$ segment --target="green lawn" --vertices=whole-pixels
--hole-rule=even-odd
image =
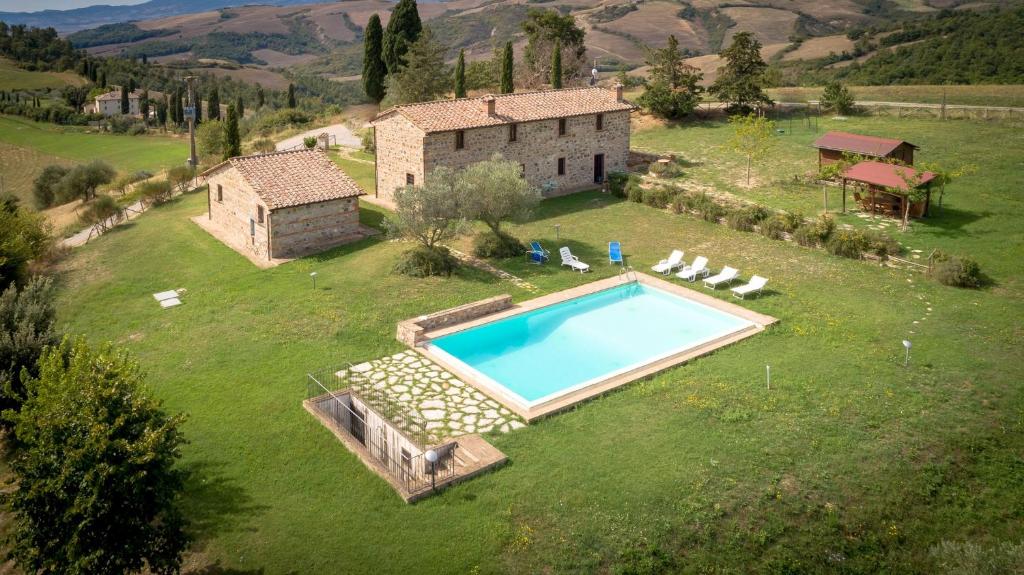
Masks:
[[[413,280],[390,273],[405,246],[380,237],[261,271],[187,220],[205,209],[205,195],[189,195],[162,206],[73,253],[62,269],[61,321],[73,332],[123,344],[137,354],[168,409],[188,413],[185,466],[195,472],[186,499],[199,541],[193,564],[267,573],[615,573],[631,550],[658,548],[677,559],[677,570],[692,573],[943,573],[930,550],[942,541],[966,541],[988,550],[1003,542],[1019,542],[1024,523],[1024,402],[1020,320],[1022,316],[1019,174],[1005,171],[982,187],[953,191],[948,206],[971,217],[934,238],[973,252],[998,284],[981,292],[943,287],[921,276],[844,259],[590,192],[545,202],[529,222],[512,228],[519,237],[541,240],[550,250],[565,244],[595,268],[588,276],[512,260],[499,263],[548,293],[614,274],[604,252],[608,239],[622,240],[628,263],[643,270],[675,248],[770,279],[770,294],[742,304],[782,320],[765,333],[491,441],[508,455],[512,464],[409,507],[301,408],[306,370],[398,352],[396,321],[505,292],[522,301],[534,296],[471,268],[448,279]],[[911,133],[928,152],[945,145],[967,150],[992,128],[978,124],[955,124],[948,134]],[[686,149],[715,130],[711,125],[637,136],[638,143],[667,142]],[[990,165],[1019,162],[1021,148],[1007,131],[1002,137]],[[175,287],[188,289],[180,308],[160,310],[150,294]],[[911,367],[902,367],[902,338],[915,343]],[[765,364],[773,366],[771,391],[764,384]],[[379,220],[380,211],[363,209],[366,221]],[[318,271],[318,290],[310,289],[309,272]]]
[[[7,59],[0,58],[0,90],[19,90],[58,89],[68,85],[82,85],[86,83],[85,79],[72,72],[42,72],[30,71],[19,68]]]
[[[375,168],[374,164],[343,157],[337,153],[331,152],[330,156],[339,167],[355,180],[358,185],[368,194],[373,195],[375,192]],[[369,156],[371,162],[373,157]]]
[[[77,128],[64,128],[55,125],[35,122],[22,118],[0,115],[0,142],[31,149],[78,162],[86,162],[94,160],[104,160],[119,170],[130,171],[145,170],[153,172],[185,162],[188,155],[188,140],[159,135],[147,136],[135,136],[89,133]]]
[[[891,86],[850,86],[856,100],[875,101],[929,103],[942,103],[944,98],[947,104],[1019,107],[1024,106],[1024,85],[964,85],[952,86],[930,85],[895,85]],[[789,87],[768,89],[768,93],[775,100],[785,102],[802,102],[819,99],[823,90],[821,87]]]

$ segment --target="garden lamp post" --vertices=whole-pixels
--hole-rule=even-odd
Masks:
[[[432,490],[436,490],[436,470],[435,466],[438,459],[438,455],[435,450],[431,449],[426,452],[425,455],[426,460],[430,463],[431,467],[430,471],[431,475],[431,484]]]
[[[315,271],[310,273],[310,277],[312,278],[312,286],[315,291],[316,287],[316,279],[318,274]]]
[[[911,341],[907,340],[903,340],[902,343],[905,348],[906,352],[905,359],[905,366],[906,368],[909,364],[910,353],[912,345]]]
[[[556,242],[559,241],[559,236],[560,224],[556,224],[554,225],[554,229],[556,236]]]

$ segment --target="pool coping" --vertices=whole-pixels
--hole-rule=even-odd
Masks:
[[[430,349],[428,345],[434,339],[516,315],[554,305],[564,301],[622,286],[633,281],[625,281],[622,276],[615,276],[528,300],[495,312],[424,333],[422,340],[414,349],[455,376],[494,399],[523,418],[527,422],[565,410],[581,402],[637,380],[645,378],[761,332],[780,320],[682,285],[640,272],[631,272],[630,276],[638,283],[654,287],[723,312],[737,316],[753,324],[696,346],[651,362],[541,403],[524,406],[519,398],[478,378]]]

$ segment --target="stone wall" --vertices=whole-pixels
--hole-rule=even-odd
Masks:
[[[424,133],[399,113],[395,113],[375,124],[376,168],[377,173],[376,188],[376,195],[391,202],[394,190],[406,186],[406,174],[412,174],[417,185],[423,183],[424,174],[423,153]]]
[[[505,294],[448,309],[400,322],[397,327],[397,339],[411,347],[415,347],[423,341],[426,332],[466,322],[490,314],[507,309],[513,305],[511,295]]]
[[[211,224],[222,231],[224,237],[228,238],[228,242],[233,248],[251,253],[261,258],[268,258],[268,232],[266,215],[269,211],[252,188],[235,168],[228,167],[217,171],[206,178],[209,185],[209,211]],[[263,224],[256,222],[258,206],[263,206],[265,217]],[[254,221],[255,234],[252,234],[250,219]],[[220,187],[222,199],[218,200],[218,186]]]
[[[357,198],[344,198],[335,200],[277,209],[270,213],[271,244],[272,256],[276,258],[289,258],[318,252],[362,238],[359,225],[359,207]]]
[[[406,173],[414,174],[415,184],[421,184],[425,174],[442,165],[457,169],[488,159],[497,153],[524,166],[524,175],[531,184],[539,188],[550,182],[557,186],[551,196],[595,187],[594,155],[604,154],[604,175],[616,171],[626,171],[630,138],[629,111],[603,113],[603,130],[596,130],[596,115],[568,117],[566,135],[558,135],[558,119],[518,123],[516,141],[509,142],[509,125],[468,129],[464,131],[464,148],[455,149],[456,132],[439,132],[425,135],[398,113],[377,124],[377,195],[390,201],[394,188],[406,185]],[[558,158],[565,158],[565,175],[558,176]]]

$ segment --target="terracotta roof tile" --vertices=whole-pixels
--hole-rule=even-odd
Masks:
[[[916,149],[918,147],[903,140],[876,137],[837,131],[830,131],[815,141],[812,147],[836,150],[877,157],[884,157],[903,144],[908,144]]]
[[[509,94],[427,102],[393,107],[379,114],[373,121],[377,122],[398,112],[426,133],[448,131],[601,113],[634,110],[634,106],[626,101],[619,101],[614,90],[598,87],[585,87]],[[485,98],[494,98],[495,115],[488,115]]]
[[[318,150],[297,150],[258,155],[234,157],[205,171],[204,177],[227,166],[236,168],[245,180],[252,185],[255,191],[271,210],[275,209],[363,195],[365,194],[352,179],[345,173],[324,153]]]
[[[107,93],[97,96],[96,99],[101,100],[120,100],[120,88]],[[141,98],[142,90],[138,89],[130,93],[129,96],[130,99],[136,99]]]
[[[852,166],[843,173],[843,178],[888,188],[892,188],[906,191],[909,187],[905,178],[918,182],[916,188],[935,179],[935,174],[928,171],[918,171],[913,168],[873,161],[865,161]]]

